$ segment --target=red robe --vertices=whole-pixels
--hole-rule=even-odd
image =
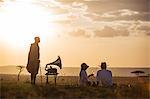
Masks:
[[[40,56],[39,52],[39,48],[38,44],[34,43],[32,45],[31,43],[30,50],[28,56],[28,60],[27,67],[26,68],[29,73],[34,74],[38,74],[39,66],[40,62],[39,57]]]

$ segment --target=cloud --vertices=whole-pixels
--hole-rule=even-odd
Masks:
[[[123,9],[118,11],[120,14],[120,16],[128,16],[140,14],[139,13],[138,11],[135,11],[127,9]]]
[[[133,11],[129,9],[119,9],[121,10],[111,11],[105,12],[100,14],[96,13],[95,13],[90,12],[89,14],[89,12],[84,15],[85,16],[91,18],[91,20],[96,21],[108,21],[123,20],[129,21],[132,20],[138,20],[145,21],[149,21],[150,12],[143,12]]]
[[[105,21],[122,20],[142,20],[147,21],[148,19],[149,14],[148,14],[149,12],[148,7],[149,1],[147,0],[117,0],[90,0],[84,3],[88,6],[88,10],[89,14],[88,14],[94,21]],[[98,14],[96,16],[94,15],[93,14],[93,13]],[[91,14],[92,12],[92,15],[89,15]],[[97,16],[98,15],[100,16]]]
[[[4,0],[0,0],[0,2],[4,2]]]
[[[150,26],[143,26],[142,25],[138,27],[137,30],[141,33],[145,34],[146,36],[150,36]],[[150,23],[148,24],[150,25]]]
[[[69,20],[55,20],[57,21],[53,20],[55,21],[50,21],[52,22],[64,25],[65,24],[71,24],[71,21]]]
[[[88,6],[83,3],[75,2],[74,1],[70,7],[70,9],[68,9],[71,13],[75,15],[75,14],[80,15],[82,15],[86,13],[88,8]]]
[[[110,0],[37,0],[34,1],[33,3],[41,6],[45,8],[51,14],[49,17],[50,21],[48,22],[53,22],[57,24],[60,24],[61,28],[65,30],[67,27],[67,33],[72,36],[77,37],[90,37],[94,35],[94,37],[105,37],[126,36],[131,36],[133,33],[135,37],[136,36],[141,35],[139,34],[149,35],[149,29],[141,27],[144,26],[148,26],[149,20],[148,18],[150,15],[146,8],[147,4],[146,0],[143,0],[143,2],[139,0],[112,0],[110,4]],[[140,20],[140,21],[137,25],[138,20]]]
[[[88,2],[99,1],[108,1],[106,0],[83,0]]]
[[[109,18],[113,20],[148,20],[148,18],[150,14],[150,12],[143,12],[135,11],[128,9],[119,9],[121,10],[107,12],[99,16],[106,19],[106,18],[110,19]]]
[[[120,10],[107,12],[101,15],[101,17],[107,18],[111,18],[125,16],[130,16],[139,14],[139,12],[130,10],[128,9],[122,9]]]
[[[52,15],[56,15],[69,13],[70,12],[66,9],[62,9],[57,7],[52,7],[50,12]]]
[[[110,6],[106,8],[106,2],[108,3],[109,0],[72,0],[67,1],[65,0],[46,0],[47,2],[45,3],[51,11],[49,11],[53,14],[51,15],[55,17],[63,16],[59,18],[56,19],[59,19],[54,21],[57,21],[59,23],[58,21],[60,21],[60,23],[68,23],[71,25],[76,26],[78,25],[82,27],[87,27],[87,24],[90,24],[94,22],[94,21],[98,22],[99,21],[106,21],[127,20],[127,21],[134,20],[138,20],[147,21],[148,19],[149,13],[147,12],[139,12],[142,10],[136,9],[136,10],[126,5],[127,3],[128,5],[129,1],[128,2],[120,1],[122,0],[112,2]],[[129,4],[136,7],[134,8],[141,8],[137,2],[138,2],[140,1],[138,0],[137,1],[136,3],[132,4],[133,3]],[[144,4],[146,7],[146,1],[144,0],[144,3],[142,3],[142,9],[144,9]],[[117,6],[119,4],[120,4],[125,7],[123,7]],[[116,5],[116,6],[112,6],[112,5]],[[45,1],[40,1],[43,2]],[[116,7],[118,8],[113,8]],[[103,2],[105,3],[102,3]],[[124,9],[125,8],[127,9]]]
[[[145,35],[150,36],[150,32]]]
[[[89,38],[91,36],[88,34],[87,33],[84,29],[77,28],[79,29],[76,29],[76,30],[69,33],[67,33],[71,36],[76,37],[84,37]]]
[[[0,0],[0,7],[4,6],[7,2],[10,2],[7,0]]]
[[[139,29],[140,30],[150,31],[150,26],[142,26],[137,28]]]
[[[149,36],[150,27],[148,26],[150,26],[150,22],[136,21],[110,21],[112,22],[106,21],[97,21],[99,22],[95,22],[91,23],[89,22],[90,25],[87,26],[75,26],[70,30],[74,32],[69,32],[71,36],[76,37],[89,37],[87,38],[94,37],[100,37],[104,38],[111,37],[116,37],[120,36],[122,37],[133,36],[137,37],[135,36]],[[80,29],[78,28],[80,27]],[[81,31],[82,29],[82,33]]]
[[[74,20],[74,22],[78,20],[82,17],[87,13],[88,6],[85,4],[81,2],[77,2],[75,1],[74,3],[74,0],[70,1],[72,0],[69,0],[69,4],[67,3],[63,3],[67,1],[61,1],[61,2],[54,0],[50,1],[52,0],[49,0],[45,3],[43,4],[47,5],[47,9],[49,9],[52,14],[52,16],[56,16],[54,17],[60,16],[64,16],[62,17],[61,18],[62,21],[63,19],[66,20],[66,18],[71,21],[73,22]],[[51,6],[48,5],[51,4]],[[61,19],[57,20],[59,21]],[[45,1],[40,1],[43,2]]]
[[[96,30],[95,33],[95,37],[113,37],[117,34],[115,30],[109,27],[106,27],[102,30]]]
[[[95,37],[110,37],[123,36],[129,36],[129,32],[127,30],[123,29],[118,30],[114,29],[111,27],[105,26],[102,30],[98,30],[94,31],[95,35]]]

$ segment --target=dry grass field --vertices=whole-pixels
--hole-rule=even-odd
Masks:
[[[103,99],[107,98],[112,99],[149,99],[150,97],[149,92],[150,94],[150,84],[149,77],[138,77],[140,78],[134,77],[114,77],[113,80],[117,85],[117,87],[111,88],[106,88],[98,86],[92,86],[82,87],[78,86],[78,77],[76,76],[61,76],[57,78],[57,85],[54,85],[54,80],[52,76],[50,77],[49,78],[49,84],[46,84],[45,82],[45,78],[43,75],[42,80],[42,84],[40,78],[38,75],[36,85],[31,85],[30,82],[30,76],[28,75],[21,75],[20,80],[21,81],[17,81],[17,75],[2,75],[1,73],[0,78],[1,78],[0,85],[0,95],[1,99],[17,99],[15,98],[24,99]],[[92,79],[91,77],[91,81],[93,80],[94,82],[94,78]]]

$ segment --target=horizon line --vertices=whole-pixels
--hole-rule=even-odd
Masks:
[[[110,67],[106,67],[109,68],[150,68],[150,66],[112,66]],[[6,67],[10,66],[15,67],[19,65],[0,65],[0,67]],[[71,67],[72,66],[65,66],[65,68],[80,68],[80,65],[79,67],[75,66]],[[89,66],[90,69],[90,67],[93,68],[100,68],[100,66],[94,67],[96,66]],[[41,67],[45,68],[42,66],[41,66]],[[24,65],[20,65],[23,66],[24,66]],[[25,67],[26,67],[27,66],[25,66]]]

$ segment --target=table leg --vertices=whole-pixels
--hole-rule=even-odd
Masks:
[[[55,86],[56,84],[57,75],[54,75],[54,76]]]
[[[48,84],[48,75],[46,75],[46,84]]]

